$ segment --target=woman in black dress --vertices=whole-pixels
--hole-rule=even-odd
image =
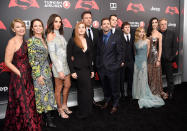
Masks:
[[[67,46],[67,59],[71,74],[72,78],[76,79],[77,89],[78,102],[79,110],[77,117],[82,118],[88,117],[88,116],[92,111],[92,95],[91,78],[95,77],[94,76],[94,73],[92,67],[92,60],[91,45],[91,41],[87,38],[85,37],[86,27],[84,23],[82,22],[78,22],[75,27],[75,36],[70,39]]]

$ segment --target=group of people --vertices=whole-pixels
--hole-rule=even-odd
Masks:
[[[5,54],[5,62],[7,66],[11,71],[9,90],[9,96],[7,109],[6,113],[5,130],[41,130],[42,119],[47,127],[56,127],[51,112],[57,108],[60,118],[68,119],[72,111],[68,108],[67,103],[69,90],[71,86],[71,77],[75,80],[77,91],[78,111],[76,116],[81,119],[89,116],[92,112],[93,105],[98,106],[102,109],[106,109],[112,103],[111,115],[118,111],[120,97],[124,97],[124,87],[125,77],[127,81],[128,96],[138,100],[139,108],[158,107],[164,105],[164,99],[172,98],[174,90],[172,68],[172,61],[178,53],[177,49],[178,47],[175,41],[175,34],[167,29],[167,20],[163,19],[151,18],[146,36],[144,27],[138,27],[133,35],[128,22],[124,22],[120,28],[117,28],[117,15],[112,15],[108,18],[101,19],[101,31],[92,27],[92,12],[86,11],[81,14],[81,21],[77,22],[73,31],[72,36],[68,42],[64,38],[63,33],[64,33],[62,20],[60,16],[56,14],[52,14],[47,21],[47,28],[44,32],[44,27],[43,22],[39,19],[35,19],[31,21],[30,32],[30,37],[27,42],[23,39],[26,31],[25,24],[21,19],[14,19],[11,24],[12,31],[15,32],[15,36],[9,40]],[[97,71],[103,89],[104,97],[104,105],[94,102],[93,78]],[[164,92],[162,86],[162,73],[161,62],[165,71],[168,85],[167,93]],[[55,87],[53,89],[53,77]],[[52,63],[52,69],[51,71],[50,62]],[[61,91],[63,97],[61,102]]]

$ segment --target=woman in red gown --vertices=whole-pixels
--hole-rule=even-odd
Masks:
[[[12,22],[11,27],[15,35],[14,37],[10,39],[6,48],[5,57],[5,63],[8,68],[12,71],[11,74],[10,78],[9,91],[8,104],[6,112],[5,121],[5,125],[4,130],[11,131],[40,131],[41,129],[41,117],[37,114],[36,110],[35,99],[33,83],[32,84],[31,69],[29,63],[29,61],[27,55],[27,44],[23,39],[24,34],[26,29],[23,21],[19,19],[14,19]]]

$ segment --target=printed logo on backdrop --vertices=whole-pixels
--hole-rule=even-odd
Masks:
[[[167,14],[175,15],[173,14],[179,14],[179,11],[177,7],[175,7],[167,6],[167,7],[165,11],[166,15]]]
[[[0,92],[8,92],[8,87],[0,87]]]
[[[136,28],[140,26],[143,26],[143,23],[145,22],[141,21],[139,22],[137,21],[133,22],[129,22],[131,27],[135,27]],[[144,23],[144,25],[145,25],[145,24]]]
[[[145,22],[144,21],[140,21],[139,23],[139,27],[145,27]]]
[[[68,1],[64,1],[54,0],[44,0],[44,7],[49,8],[62,8],[69,9],[71,5],[72,4]]]
[[[126,10],[128,12],[129,11],[133,11],[135,13],[141,12],[145,12],[145,10],[142,4],[140,2],[139,4],[129,3]]]
[[[95,28],[99,28],[99,21],[95,20],[95,22],[94,20],[92,26]]]
[[[92,9],[99,10],[99,7],[95,1],[96,0],[78,0],[78,2],[76,4],[75,9],[78,9],[81,8],[79,9],[90,10]]]
[[[168,27],[172,27],[176,28],[176,23],[170,23],[169,21],[168,26]]]
[[[69,9],[71,5],[69,1],[65,1],[63,2],[63,6],[65,9]]]
[[[72,28],[72,26],[70,22],[67,18],[65,18],[61,21],[63,22],[63,26],[66,28]]]
[[[160,12],[160,8],[154,7],[152,6],[150,10],[150,11],[159,12]]]
[[[0,71],[1,69],[0,74],[4,72],[11,72],[9,68],[6,66],[4,62],[0,63]]]
[[[6,27],[2,21],[0,19],[0,30],[6,30]]]
[[[31,21],[29,20],[23,20],[24,24],[25,22],[26,28],[26,29],[30,29],[30,27]]]
[[[10,0],[9,4],[9,8],[14,7],[18,7],[24,10],[25,10],[31,7],[40,8],[40,7],[37,2],[37,0]]]
[[[181,14],[185,15],[184,14],[184,7],[181,11]]]
[[[110,10],[117,10],[117,3],[110,3]]]

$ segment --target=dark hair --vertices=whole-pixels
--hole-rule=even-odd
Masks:
[[[85,11],[81,14],[81,18],[82,20],[85,14],[90,14],[92,17],[92,15],[91,11]]]
[[[130,27],[130,23],[126,22],[123,22],[122,26],[121,27],[122,30],[124,27],[124,26],[129,25]]]
[[[109,16],[109,21],[110,21],[112,16],[117,17],[118,18],[116,14],[113,14]]]
[[[104,20],[108,20],[109,22],[109,18],[105,17],[107,18],[102,18],[101,22],[101,26]]]
[[[40,19],[36,18],[37,19],[33,19],[31,22],[29,33],[30,37],[33,37],[34,35],[34,33],[32,29],[33,29],[33,26],[35,21],[39,21],[42,25],[44,31],[44,26],[42,21]],[[44,32],[42,32],[42,37],[44,40]]]
[[[45,34],[46,32],[46,35],[52,32],[54,32],[54,22],[56,17],[59,17],[61,20],[62,22],[62,18],[58,15],[56,14],[52,14],[49,18],[47,22],[47,28]],[[63,31],[63,23],[61,23],[61,28],[60,26],[59,32],[62,36],[64,32]]]
[[[152,26],[152,22],[153,20],[157,20],[159,22],[158,18],[154,17],[150,19],[147,31],[147,36],[148,38],[151,34],[153,29]]]

